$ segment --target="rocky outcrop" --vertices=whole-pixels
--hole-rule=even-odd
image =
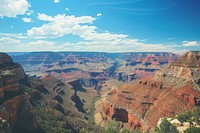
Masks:
[[[191,85],[193,89],[200,91],[200,82],[199,84],[200,78],[200,52],[189,52],[185,54],[178,60],[179,61],[173,63],[167,67],[162,69],[156,73],[153,80],[158,80],[162,81],[164,86],[169,86],[169,85],[173,86],[182,87],[188,85],[188,84]]]
[[[27,130],[36,129],[37,127],[36,119],[33,113],[32,107],[30,103],[30,96],[28,95],[20,95],[18,96],[17,96],[8,100],[0,106],[1,109],[0,114],[1,118],[5,119],[11,126],[11,127],[15,126],[19,128],[21,127],[22,129]]]
[[[3,72],[2,78],[3,76],[4,88],[5,93],[10,93],[8,92],[12,93],[10,92],[17,93],[19,92],[19,84],[17,75],[13,74],[11,71],[7,70],[7,72],[6,70],[4,74]]]
[[[191,51],[186,53],[176,62],[172,63],[172,65],[174,65],[186,67],[195,68],[199,68],[200,66],[200,52],[198,51]]]
[[[4,119],[10,125],[11,129],[15,129],[18,128],[21,130],[25,131],[29,131],[37,128],[37,124],[35,116],[32,109],[32,105],[31,105],[30,101],[32,94],[24,94],[24,93],[21,89],[20,85],[21,85],[20,81],[26,80],[25,74],[23,68],[18,64],[13,62],[11,58],[11,57],[4,53],[0,53],[0,103],[1,101],[0,110],[0,118]]]
[[[0,99],[6,98],[4,97],[9,95],[6,93],[10,93],[8,94],[10,95],[14,95],[19,93],[19,80],[23,79],[25,76],[24,70],[23,69],[19,64],[12,62],[12,61],[11,57],[4,53],[0,53]]]
[[[111,120],[111,119],[115,119],[116,121],[120,121],[124,123],[130,127],[131,129],[135,129],[136,127],[139,128],[141,127],[140,119],[132,114],[128,111],[125,109],[117,107],[114,107],[116,106],[110,103],[105,102],[103,105],[103,109],[102,110],[101,115],[104,121]]]
[[[126,127],[133,128],[138,127],[142,130],[145,130],[154,128],[161,117],[172,117],[176,115],[185,111],[191,110],[200,105],[200,93],[198,92],[199,88],[200,69],[199,64],[200,64],[199,59],[199,52],[188,52],[176,62],[171,64],[157,72],[153,78],[145,79],[138,81],[133,84],[127,84],[122,87],[118,89],[112,89],[108,94],[105,102],[103,105],[102,111],[101,113],[103,120],[108,121],[115,118],[118,122],[119,121],[123,122]]]
[[[13,62],[12,58],[5,53],[0,53],[0,64],[6,63],[10,63]]]

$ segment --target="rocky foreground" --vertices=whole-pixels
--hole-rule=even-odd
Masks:
[[[102,108],[101,115],[103,121],[109,121],[115,119],[121,122],[121,127],[128,127],[132,129],[137,127],[143,130],[151,129],[155,127],[159,119],[163,117],[172,117],[176,115],[186,111],[195,109],[195,107],[200,105],[200,52],[188,52],[182,56],[179,60],[171,64],[157,72],[153,78],[137,81],[137,83],[131,84],[127,84],[120,88],[115,88],[110,91],[107,96]]]
[[[25,81],[27,77],[26,76],[22,67],[18,64],[13,62],[11,58],[11,57],[4,53],[0,53],[0,104],[1,102],[0,109],[0,119],[4,122],[0,123],[4,126],[3,130],[7,130],[4,132],[10,132],[12,128],[16,128],[14,129],[21,128],[22,130],[26,130],[28,131],[32,130],[37,129],[37,125],[36,121],[35,116],[33,113],[31,102],[37,94],[38,94],[36,90],[33,91],[29,94],[22,92],[22,83],[19,83]],[[7,123],[7,125],[4,124]],[[36,87],[35,85],[34,88]]]
[[[95,127],[89,117],[91,111],[93,101],[97,95],[97,91],[93,89],[89,89],[87,90],[81,86],[80,82],[84,82],[86,86],[93,86],[93,84],[91,85],[85,81],[75,80],[68,83],[64,83],[61,79],[48,75],[40,79],[28,77],[25,73],[23,67],[17,63],[13,62],[12,58],[8,54],[0,53],[0,132],[7,133],[48,133],[72,132],[77,133],[83,128],[87,127],[88,129],[97,131],[101,128]]]

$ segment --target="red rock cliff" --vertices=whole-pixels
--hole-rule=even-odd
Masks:
[[[199,52],[188,52],[176,62],[163,69],[159,71],[155,74],[154,78],[147,80],[143,80],[136,82],[138,83],[124,85],[124,86],[118,89],[115,89],[108,93],[106,102],[104,103],[101,114],[103,119],[107,121],[114,118],[118,121],[122,122],[127,126],[131,128],[140,127],[141,130],[145,130],[149,128],[154,128],[161,117],[172,117],[176,115],[185,111],[194,109],[196,105],[199,106],[200,96],[199,90],[200,82],[200,63]]]
[[[0,53],[0,105],[0,118],[1,118],[5,120],[12,126],[17,126],[26,130],[36,129],[37,127],[36,119],[33,113],[31,104],[30,103],[30,99],[31,95],[27,94],[20,93],[20,86],[19,81],[25,79],[25,74],[23,68],[18,64],[13,62],[11,58],[11,57],[6,54],[2,53]]]

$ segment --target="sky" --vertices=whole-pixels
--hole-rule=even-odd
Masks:
[[[190,50],[200,50],[200,0],[41,0],[0,0],[0,52],[21,52],[44,51],[77,51],[100,52],[171,52],[181,54]]]

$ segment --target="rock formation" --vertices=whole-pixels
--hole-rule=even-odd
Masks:
[[[35,118],[30,101],[31,95],[22,93],[21,91],[20,82],[21,80],[25,80],[25,74],[23,68],[18,64],[13,62],[11,58],[11,57],[4,53],[0,53],[0,103],[1,101],[0,110],[0,118],[4,119],[14,130],[15,126],[16,128],[20,128],[24,130],[29,131],[37,128],[36,118]]]
[[[200,82],[199,84],[200,74],[200,60],[199,56],[200,52],[188,52],[182,56],[179,60],[171,64],[157,72],[153,78],[146,79],[138,81],[133,84],[127,84],[122,87],[118,89],[112,89],[108,94],[103,106],[101,113],[103,120],[108,121],[115,118],[116,120],[124,123],[124,126],[128,127],[132,129],[137,127],[143,130],[151,129],[155,127],[160,117],[172,117],[187,110],[191,110],[200,105],[200,95],[199,90]]]
[[[152,80],[159,80],[163,82],[164,86],[169,86],[169,85],[173,86],[182,87],[188,85],[189,85],[194,89],[200,91],[200,52],[187,52],[187,53],[183,55],[180,59],[175,62],[174,62],[167,67],[162,69],[156,73],[154,79]]]
[[[24,67],[26,72],[32,76],[36,77],[45,76],[49,74],[52,76],[66,80],[76,79],[80,78],[90,80],[92,79],[99,80],[111,78],[114,78],[124,82],[128,82],[146,77],[152,77],[156,71],[160,69],[167,64],[170,63],[178,58],[178,55],[170,53],[162,52],[144,52],[122,53],[113,53],[81,52],[35,52],[31,53],[27,53],[19,55],[13,56],[13,59]]]

